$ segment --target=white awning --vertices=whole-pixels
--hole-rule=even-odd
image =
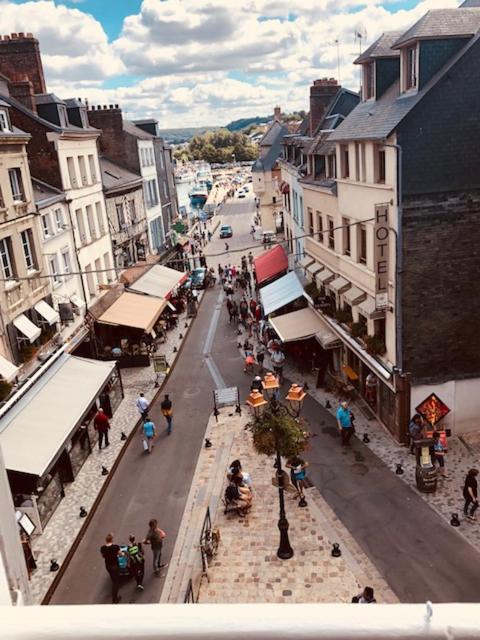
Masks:
[[[315,274],[322,270],[324,268],[323,265],[322,265],[315,261],[315,262],[308,267],[306,269],[306,273],[310,275],[314,279]]]
[[[316,339],[322,347],[323,349],[328,350],[336,348],[341,346],[341,341],[335,333],[330,329],[325,322],[321,330],[316,333]]]
[[[351,283],[343,277],[338,277],[330,282],[329,281],[328,287],[337,293],[340,294],[346,291],[351,287]]]
[[[138,292],[161,298],[168,298],[174,288],[187,278],[187,274],[183,272],[160,265],[155,265],[136,281],[129,286],[129,290],[133,292]]]
[[[59,316],[58,312],[54,309],[47,303],[43,299],[34,305],[35,310],[51,325],[55,324],[55,323],[59,322]]]
[[[19,368],[12,363],[7,359],[4,356],[0,355],[0,374],[2,378],[8,382],[11,382],[16,376],[18,372]]]
[[[330,270],[326,268],[318,274],[316,276],[316,281],[322,283],[320,284],[325,285],[327,284],[335,278],[335,275]]]
[[[344,293],[344,297],[347,302],[352,305],[356,305],[365,300],[367,294],[363,291],[355,286],[353,286]]]
[[[304,295],[304,290],[302,285],[296,274],[293,271],[282,277],[270,284],[264,287],[259,291],[264,313],[266,316]]]
[[[124,292],[102,315],[96,322],[104,324],[118,325],[141,329],[148,333],[151,331],[168,303],[167,300],[156,297],[127,292]]]
[[[380,310],[376,310],[375,299],[371,296],[367,296],[366,300],[362,302],[358,305],[358,309],[360,313],[368,318],[379,317],[383,317],[384,311]]]
[[[314,259],[308,255],[306,255],[299,261],[297,266],[301,268],[305,268],[309,266],[314,260]]]
[[[74,306],[81,310],[82,309],[86,306],[84,301],[76,295],[75,294],[70,297],[70,300]]]
[[[7,469],[37,476],[42,476],[47,472],[79,425],[85,414],[101,391],[115,367],[115,362],[106,362],[86,359],[66,354],[55,362],[35,384],[0,420],[0,445]]]
[[[14,326],[32,343],[40,337],[41,333],[41,329],[34,324],[25,314],[21,314],[16,318],[13,321]]]
[[[328,327],[320,316],[311,307],[300,310],[272,318],[269,321],[283,343],[310,338],[319,334],[323,334],[329,331]]]

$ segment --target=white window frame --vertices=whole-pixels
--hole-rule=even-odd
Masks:
[[[95,159],[93,154],[89,154],[88,157],[88,161],[90,173],[91,180],[92,184],[96,183],[97,181],[97,175]]]
[[[8,170],[9,176],[10,185],[13,199],[15,203],[24,202],[25,196],[23,188],[22,172],[20,167],[13,167]]]
[[[104,217],[103,213],[103,209],[101,205],[101,202],[97,201],[96,203],[95,201],[95,209],[98,227],[99,236],[100,236],[104,235],[105,231]]]
[[[414,91],[418,89],[419,61],[419,49],[418,44],[405,47],[402,53],[402,84],[404,92]],[[415,60],[413,66],[409,68],[409,52],[414,51]]]
[[[46,213],[41,216],[42,220],[42,227],[43,235],[44,239],[48,239],[52,238],[55,234],[54,235],[52,224],[51,217],[50,213]]]
[[[6,132],[10,132],[12,131],[9,119],[8,112],[6,109],[0,109],[0,131]]]
[[[15,279],[15,273],[12,258],[10,254],[10,245],[8,236],[0,239],[0,266],[2,270],[3,275],[5,279]]]
[[[80,174],[80,177],[82,186],[87,186],[88,184],[88,178],[86,165],[85,156],[83,155],[79,155],[78,158],[78,162]]]
[[[56,255],[48,257],[49,270],[52,277],[52,282],[54,289],[62,284],[62,280],[59,273],[58,264],[58,260]]]
[[[64,231],[65,229],[65,224],[62,207],[61,209],[60,207],[55,209],[54,210],[55,224],[57,231]]]
[[[71,257],[69,248],[68,247],[61,250],[62,262],[62,266],[64,274],[69,274],[65,277],[67,278],[71,278],[72,274]]]
[[[31,236],[29,232],[32,229],[24,229],[21,233],[21,239],[24,256],[27,272],[36,271],[37,268],[35,262],[35,255],[31,245]]]

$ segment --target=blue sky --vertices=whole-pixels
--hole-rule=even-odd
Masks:
[[[344,86],[357,90],[359,83],[358,68],[352,64],[360,45],[353,35],[359,31],[367,34],[362,44],[365,48],[384,31],[408,27],[430,9],[457,7],[458,0],[249,0],[0,0],[2,32],[33,32],[39,40],[49,89],[65,97],[72,95],[88,98],[91,103],[118,103],[131,117],[156,117],[164,127],[222,124],[241,117],[270,114],[277,103],[285,110],[308,109],[308,87],[317,77],[338,77]]]

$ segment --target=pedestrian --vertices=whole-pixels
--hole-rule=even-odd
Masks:
[[[258,342],[256,346],[256,359],[260,367],[260,372],[262,372],[264,368],[264,361],[266,349],[264,344],[260,342]]]
[[[165,394],[164,399],[161,404],[161,409],[162,415],[166,418],[167,426],[167,434],[170,435],[172,431],[173,410],[171,401],[168,394]]]
[[[98,433],[98,438],[99,450],[103,449],[102,448],[102,443],[105,442],[105,448],[109,446],[108,432],[110,428],[110,424],[108,419],[102,408],[99,408],[97,413],[94,419],[94,427]]]
[[[279,349],[270,352],[270,357],[275,374],[277,375],[281,384],[283,381],[283,367],[285,360],[285,354]]]
[[[256,303],[255,299],[251,298],[249,305],[250,311],[255,318],[256,313],[257,301]]]
[[[248,306],[247,301],[243,297],[241,301],[240,300],[239,310],[241,321],[241,322],[246,329],[246,320],[248,312]]]
[[[445,472],[445,451],[442,443],[440,439],[440,434],[438,431],[434,431],[433,434],[434,446],[433,444],[435,460],[439,466],[439,472],[442,477],[447,477],[447,474]]]
[[[141,542],[137,543],[134,535],[129,535],[129,543],[127,550],[130,570],[136,581],[137,589],[144,591],[143,583],[145,567],[145,561],[143,548]]]
[[[226,303],[227,309],[229,316],[229,324],[231,324],[233,317],[233,301],[229,298],[227,298]]]
[[[248,261],[251,269],[253,262],[254,258],[252,253],[251,250],[248,254]]]
[[[351,414],[347,401],[342,401],[337,411],[336,416],[337,422],[341,437],[341,442],[342,446],[349,446],[349,442],[354,430],[352,425],[351,418]]]
[[[227,252],[229,251],[229,247],[228,243],[225,242],[225,251]]]
[[[168,563],[161,563],[161,557],[163,544],[166,534],[163,530],[158,527],[158,522],[155,518],[149,521],[149,529],[143,542],[143,544],[150,544],[152,549],[153,559],[153,568],[156,576],[160,576],[160,570],[168,566]]]
[[[253,345],[249,342],[248,337],[246,337],[243,345],[243,349],[244,351],[245,357],[252,356],[253,356]]]
[[[149,403],[142,392],[140,392],[139,397],[138,397],[136,402],[136,406],[140,414],[143,419],[148,415]]]
[[[219,279],[222,283],[223,285],[224,281],[224,275],[223,277],[224,272],[223,268],[220,263],[219,265],[218,263],[218,268],[217,266],[218,271]]]
[[[292,482],[296,489],[297,489],[296,493],[293,497],[294,499],[299,498],[304,498],[303,490],[305,487],[306,469],[308,466],[308,462],[307,462],[298,456],[294,456],[287,461],[286,466],[291,469],[291,476]]]
[[[261,393],[263,393],[263,385],[261,377],[259,375],[255,376],[251,384],[250,390],[253,391],[257,391]]]
[[[478,498],[478,492],[477,477],[479,473],[478,469],[473,468],[468,471],[463,488],[463,496],[465,501],[464,508],[464,513],[465,517],[472,521],[476,520],[475,512],[479,505]],[[470,506],[470,512],[468,511]]]
[[[366,586],[362,592],[356,596],[352,596],[352,603],[358,603],[365,604],[376,603],[376,600],[374,596],[374,590],[372,587]]]
[[[415,453],[415,443],[421,440],[424,436],[424,430],[422,418],[419,414],[415,414],[412,418],[408,426],[409,435],[410,441],[410,453],[413,454]]]
[[[255,233],[255,226],[253,225],[251,225],[251,228],[250,233],[252,237],[252,239],[254,239]]]
[[[207,234],[208,242],[210,242],[212,238],[212,234],[210,230],[209,230]]]
[[[247,266],[247,258],[246,256],[242,256],[241,259],[241,269],[242,271],[246,271],[248,267]]]
[[[118,561],[119,556],[122,554],[119,546],[113,542],[114,538],[113,533],[108,533],[105,539],[105,544],[101,547],[100,552],[104,559],[106,569],[109,574],[111,581],[111,591],[112,603],[116,604],[121,600],[121,596],[119,596],[118,592],[120,584],[120,571]]]
[[[151,453],[154,446],[153,442],[155,435],[156,430],[154,424],[147,415],[145,416],[143,424],[144,448],[145,451],[148,451],[149,455]]]
[[[234,325],[237,325],[238,323],[239,310],[237,302],[234,300],[233,299],[232,308],[232,315],[234,323]]]

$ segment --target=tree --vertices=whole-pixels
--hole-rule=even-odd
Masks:
[[[255,423],[251,426],[254,447],[257,452],[269,456],[275,455],[277,451],[282,457],[289,458],[299,454],[306,449],[308,441],[308,435],[297,421],[289,415],[282,412],[275,414],[267,410],[261,420]]]
[[[236,161],[248,161],[255,160],[258,156],[258,150],[256,146],[251,144],[249,138],[245,134],[237,132],[231,132],[225,128],[213,131],[208,131],[201,135],[195,135],[191,140],[188,146],[188,152],[191,157],[196,160],[204,160],[210,163],[227,163],[231,162],[234,153]]]

